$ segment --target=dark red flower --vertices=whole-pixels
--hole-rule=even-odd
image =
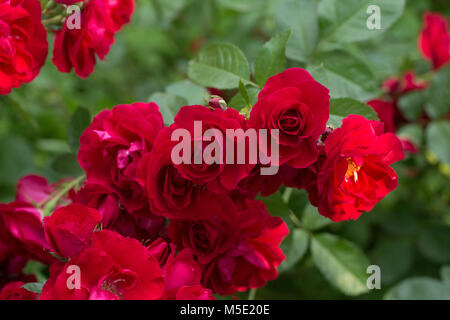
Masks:
[[[137,169],[142,156],[152,149],[155,138],[163,126],[163,120],[158,107],[155,103],[135,103],[131,105],[119,105],[110,110],[105,110],[96,116],[91,124],[82,134],[80,140],[80,147],[78,155],[78,160],[82,168],[86,171],[87,179],[89,183],[101,185],[116,192],[122,204],[130,214],[143,209],[147,203],[142,187],[137,178]]]
[[[45,237],[44,229],[41,218],[41,212],[28,203],[22,202],[12,202],[8,204],[0,204],[0,240],[9,245],[13,246],[18,252],[25,251],[29,257],[47,263],[51,263],[56,260],[49,254],[51,247]]]
[[[139,216],[130,214],[122,210],[115,222],[108,228],[113,230],[126,237],[130,237],[136,239],[140,241],[146,241],[155,239],[162,232],[166,229],[165,226],[166,222],[165,218],[153,214],[147,211],[147,215],[144,217]]]
[[[159,215],[169,218],[178,218],[187,219],[195,217],[198,213],[196,210],[202,202],[202,198],[206,201],[212,201],[213,198],[210,192],[206,191],[204,186],[199,186],[181,175],[172,162],[171,155],[172,149],[177,143],[170,140],[172,131],[170,128],[164,128],[159,134],[156,140],[152,151],[143,158],[139,167],[139,175],[140,179],[145,186],[146,191],[149,201],[151,211]]]
[[[177,246],[179,250],[187,248],[194,254],[197,260],[202,264],[206,264],[217,257],[229,250],[236,240],[237,230],[237,223],[239,216],[237,209],[231,200],[225,198],[218,202],[203,202],[202,208],[195,220],[180,220],[174,219],[170,221],[169,230],[169,237]]]
[[[397,187],[398,181],[397,175],[389,165],[404,158],[404,154],[399,140],[393,133],[384,133],[383,125],[376,121],[370,121],[359,115],[351,115],[344,119],[341,127],[333,131],[325,141],[324,158],[320,160],[314,192],[310,192],[310,199],[313,205],[318,206],[319,213],[335,221],[340,221],[358,218],[365,211],[369,211],[383,198]]]
[[[423,29],[419,37],[419,48],[425,59],[431,61],[434,69],[439,69],[450,61],[450,33],[448,27],[448,22],[446,18],[437,13],[426,13],[423,17]]]
[[[55,183],[49,184],[46,178],[36,175],[27,175],[19,180],[17,184],[16,197],[16,201],[22,202],[26,202],[36,207],[44,207],[51,199],[52,194],[56,193],[63,184],[71,181],[71,179],[63,179]],[[63,195],[57,205],[57,209],[60,205],[60,203],[68,202],[68,199]]]
[[[0,300],[37,300],[38,294],[27,290],[22,286],[26,284],[25,283],[20,281],[14,281],[16,282],[11,282],[4,286],[2,290],[0,292]]]
[[[247,161],[243,164],[238,164],[237,158],[237,154],[241,149],[247,151],[249,142],[242,139],[234,139],[233,150],[227,150],[227,129],[235,130],[243,133],[246,129],[246,123],[245,118],[238,113],[235,109],[229,109],[223,110],[219,108],[212,110],[203,106],[197,105],[193,106],[185,106],[181,108],[174,119],[174,123],[170,127],[173,131],[182,129],[187,131],[190,135],[191,141],[191,156],[190,163],[175,164],[175,167],[182,176],[198,185],[206,185],[209,190],[216,193],[226,193],[236,187],[239,181],[248,175],[255,164],[250,164],[246,155]],[[209,153],[205,150],[214,144],[219,145],[219,154],[210,152],[215,161],[209,165],[205,160]],[[199,143],[199,148],[197,148],[195,142],[202,138],[205,133],[212,133],[211,142],[205,142]],[[195,123],[200,123],[198,131],[199,136],[196,138]],[[204,156],[199,158],[200,162],[196,164],[195,157],[198,154]],[[234,154],[232,163],[226,159]]]
[[[12,88],[16,88],[20,87],[22,83],[27,83],[33,80],[39,73],[42,66],[44,65],[48,51],[47,33],[41,21],[41,3],[37,0],[0,0],[0,95],[4,95],[10,93]]]
[[[101,214],[97,210],[92,209],[80,204],[71,204],[71,205],[58,209],[49,217],[44,218],[44,226],[47,238],[53,248],[61,257],[68,258],[74,257],[84,249],[89,246],[96,225],[99,224],[102,218]]]
[[[423,90],[427,87],[427,83],[422,83],[417,80],[414,72],[406,72],[401,78],[393,77],[388,79],[383,83],[382,87],[387,94],[387,98],[370,100],[367,104],[373,108],[377,114],[380,121],[384,124],[385,132],[395,133],[399,127],[409,122],[407,118],[403,114],[402,110],[400,110],[398,103],[399,99],[404,95],[413,91]],[[409,152],[413,150],[411,141],[409,145],[405,145],[406,149],[404,150]],[[416,150],[417,147],[413,146]]]
[[[94,233],[93,243],[76,257],[65,264],[59,263],[52,265],[50,269],[50,278],[45,284],[40,298],[44,300],[145,300],[159,299],[163,293],[164,285],[161,269],[158,262],[139,241],[121,236],[115,232],[105,230]],[[80,271],[80,288],[69,288],[67,284],[70,276],[76,274],[67,269],[71,266],[78,266]]]
[[[178,300],[215,300],[212,294],[211,290],[203,288],[201,285],[201,269],[190,250],[183,250],[176,255],[176,256],[169,259],[164,269],[164,277],[166,285],[163,299]]]
[[[273,137],[279,145],[279,165],[286,164],[295,168],[305,168],[317,159],[318,153],[316,146],[316,142],[325,129],[329,116],[329,90],[314,80],[312,76],[305,70],[298,68],[291,68],[268,79],[264,89],[259,93],[258,101],[252,109],[249,120],[249,127],[257,129],[279,129],[279,137]]]
[[[101,224],[105,229],[115,222],[121,211],[118,195],[114,192],[112,188],[107,186],[93,183],[86,183],[82,188],[77,191],[71,190],[69,196],[73,203],[78,203],[83,204],[90,208],[96,209],[102,216]]]
[[[104,0],[89,0],[83,8],[81,14],[81,29],[69,29],[68,25],[64,23],[62,30],[57,33],[54,46],[52,61],[60,72],[69,72],[73,69],[78,76],[84,78],[90,75],[94,70],[96,62],[96,56],[103,61],[109,52],[111,46],[114,42],[114,35],[125,24],[129,22],[134,10],[134,0],[124,0],[120,1]]]
[[[208,264],[203,266],[203,285],[222,295],[226,295],[231,294],[237,291],[245,291],[251,288],[256,288],[264,286],[266,282],[275,279],[278,275],[277,268],[285,258],[282,251],[279,246],[284,238],[289,232],[285,223],[278,217],[271,217],[263,203],[259,201],[251,200],[241,204],[239,217],[235,224],[238,234],[232,247],[227,251]]]

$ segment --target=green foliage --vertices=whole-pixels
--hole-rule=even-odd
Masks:
[[[79,139],[83,131],[89,126],[91,119],[89,111],[84,108],[79,107],[74,113],[69,123],[68,130],[68,143],[73,153],[77,153],[80,144]]]
[[[190,79],[201,85],[208,87],[213,87],[219,89],[232,89],[238,87],[239,81],[248,83],[250,79],[250,73],[248,61],[240,49],[234,45],[227,43],[213,43],[203,48],[199,53],[195,59],[190,62],[188,72]]]
[[[450,65],[441,70],[433,77],[431,81],[431,85],[427,91],[427,102],[425,108],[428,114],[433,118],[437,118],[442,116],[450,110]]]
[[[342,123],[342,119],[352,114],[360,115],[370,120],[377,120],[377,114],[372,108],[365,104],[356,100],[348,98],[342,98],[338,99],[332,99],[330,102],[330,118],[329,123],[336,128],[340,127]]]
[[[313,0],[281,0],[278,5],[275,17],[278,29],[281,30],[285,30],[289,28],[292,30],[292,34],[288,42],[286,52],[287,56],[291,59],[304,62],[308,61],[315,51],[319,38],[319,30],[317,8],[317,1]]]
[[[309,235],[303,229],[294,228],[282,243],[281,247],[287,259],[281,264],[279,268],[279,272],[283,272],[288,270],[294,267],[297,262],[300,261],[305,254],[308,248],[309,239]]]
[[[373,73],[366,64],[348,52],[339,50],[320,54],[313,60],[312,65],[308,68],[315,79],[330,89],[330,94],[332,98],[351,98],[364,101],[374,97],[375,81]]]
[[[40,294],[44,285],[44,283],[36,282],[30,282],[32,283],[27,283],[23,285],[23,288],[34,293],[38,293]]]
[[[322,12],[327,24],[322,41],[327,42],[348,43],[367,40],[386,32],[401,15],[405,4],[405,0],[398,0],[394,1],[388,0],[321,0],[321,6]],[[367,8],[371,5],[375,5],[380,8],[381,18],[381,29],[376,29],[370,30],[367,26],[367,21],[369,16]]]
[[[432,278],[418,277],[407,279],[388,291],[385,297],[388,300],[450,300],[450,287],[447,276],[448,271],[448,267],[442,271],[443,278],[443,282]]]
[[[358,295],[368,291],[366,283],[368,277],[366,270],[370,263],[360,248],[348,241],[331,234],[323,233],[312,237],[311,250],[312,256],[317,267],[329,281],[347,295]]]
[[[276,74],[281,72],[285,69],[286,61],[286,45],[292,31],[288,30],[283,32],[282,32],[274,37],[263,46],[259,53],[255,63],[255,78],[257,82],[260,86],[264,86],[268,78]]]
[[[426,132],[428,148],[443,162],[450,165],[450,150],[448,146],[450,139],[450,123],[447,121],[439,121],[433,123],[429,125]]]

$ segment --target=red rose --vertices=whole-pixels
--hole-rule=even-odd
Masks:
[[[364,211],[369,211],[385,196],[396,188],[398,183],[397,175],[389,165],[404,158],[404,154],[399,139],[392,133],[384,133],[383,125],[376,121],[370,121],[358,115],[351,115],[344,119],[341,127],[333,131],[325,141],[324,158],[320,161],[315,190],[310,196],[311,202],[318,207],[319,213],[335,221],[340,221],[358,218]]]
[[[279,145],[279,165],[286,164],[295,168],[305,168],[317,159],[318,153],[316,146],[316,142],[325,129],[329,116],[329,90],[314,80],[312,76],[305,70],[298,68],[291,68],[268,79],[264,89],[259,93],[258,101],[252,109],[249,120],[249,126],[256,129],[279,129],[279,138],[273,137]]]
[[[16,201],[27,202],[33,204],[43,204],[49,197],[55,189],[55,186],[49,184],[47,180],[43,177],[36,175],[29,175],[22,178],[18,181],[16,195]]]
[[[240,217],[235,206],[230,199],[225,198],[221,201],[203,203],[203,208],[199,213],[195,220],[178,220],[174,219],[170,221],[169,230],[169,236],[179,249],[189,248],[201,264],[206,264],[218,256],[229,250],[234,243],[237,231],[237,227],[236,223]],[[203,217],[199,215],[203,212]]]
[[[176,246],[175,245],[160,237],[150,243],[147,247],[148,250],[151,255],[157,259],[162,267],[164,267],[169,260],[172,259],[175,254],[176,250]]]
[[[90,208],[96,209],[102,216],[101,222],[103,227],[108,227],[113,224],[119,215],[121,210],[119,205],[119,201],[118,197],[110,187],[92,183],[86,183],[83,187],[76,192],[72,190],[69,195],[73,203],[78,203],[83,204]]]
[[[437,13],[426,13],[423,17],[423,22],[424,26],[419,38],[419,48],[424,57],[432,62],[433,69],[438,69],[446,64],[450,61],[450,33],[448,29],[448,23],[446,18]]]
[[[395,103],[387,101],[380,99],[375,99],[367,102],[368,105],[373,108],[381,122],[384,124],[385,131],[387,132],[396,133],[396,125],[395,123],[397,119],[401,121],[404,119],[403,115],[396,116],[397,112],[399,113],[398,107]]]
[[[292,176],[296,174],[297,169],[295,169],[286,165],[282,165],[278,170],[277,174],[273,175],[260,175],[261,165],[256,165],[252,171],[249,176],[240,181],[236,189],[231,192],[230,194],[233,200],[237,200],[254,199],[260,193],[262,197],[266,197],[271,195],[277,191],[285,181],[289,180]]]
[[[16,282],[11,282],[4,286],[2,290],[0,292],[0,300],[37,300],[38,294],[27,290],[22,286],[26,284],[25,283],[20,281],[14,281]]]
[[[41,218],[41,212],[28,203],[22,202],[12,202],[8,204],[0,204],[0,239],[6,243],[11,245],[20,251],[23,250],[32,258],[47,263],[51,263],[56,260],[48,253],[51,251],[51,247],[45,237],[44,229]]]
[[[53,184],[49,184],[46,178],[36,175],[28,175],[23,177],[18,181],[16,193],[16,201],[22,202],[26,202],[36,207],[44,207],[47,202],[51,200],[51,195],[63,184],[71,181],[71,179],[63,179]],[[65,197],[61,197],[61,202],[69,200]],[[56,206],[59,207],[60,203]]]
[[[45,284],[40,297],[43,300],[120,300],[151,300],[160,298],[164,289],[164,283],[160,266],[156,259],[151,256],[146,248],[137,240],[125,238],[114,232],[106,230],[94,233],[93,244],[84,250],[77,256],[65,264],[59,263],[52,265],[50,269],[50,278]],[[68,287],[67,283],[72,274],[70,266],[78,266],[80,271],[80,289]]]
[[[130,237],[142,241],[147,241],[156,238],[165,228],[166,221],[163,217],[154,215],[151,213],[147,212],[147,216],[143,217],[138,216],[130,214],[123,210],[115,221],[109,228],[109,229],[113,230],[126,237]]]
[[[81,29],[69,29],[67,24],[65,23],[61,31],[57,33],[54,46],[52,61],[60,72],[70,72],[73,68],[78,76],[84,78],[88,76],[93,72],[96,62],[96,55],[103,61],[109,52],[111,46],[114,42],[114,34],[121,28],[124,23],[128,23],[134,10],[134,0],[129,0],[121,1],[89,0],[82,10],[81,17]]]
[[[142,209],[148,203],[142,198],[146,196],[137,178],[137,168],[142,156],[151,150],[156,136],[163,126],[163,120],[158,107],[155,103],[135,103],[131,105],[119,105],[110,110],[105,110],[96,116],[91,124],[82,134],[80,140],[80,147],[78,155],[78,160],[81,166],[86,172],[88,183],[98,184],[112,189],[118,194],[121,201],[126,210],[131,213]]]
[[[201,280],[201,269],[190,250],[183,250],[176,255],[176,256],[169,259],[164,269],[164,275],[166,286],[163,299],[178,300],[215,300],[212,294],[211,290],[203,288],[200,284]]]
[[[100,223],[102,216],[97,210],[92,209],[80,204],[71,204],[71,205],[58,209],[49,217],[44,218],[44,226],[47,238],[54,249],[59,255],[65,258],[69,258],[76,255],[89,245],[96,225]]]
[[[181,175],[172,162],[171,157],[171,152],[176,143],[171,141],[171,134],[172,132],[170,128],[164,128],[159,134],[156,140],[152,151],[143,158],[139,167],[139,176],[141,180],[145,185],[147,195],[149,199],[151,212],[169,218],[192,218],[197,214],[196,209],[202,202],[202,199],[213,199],[205,188],[195,184]]]
[[[195,285],[193,286],[186,286],[180,287],[176,295],[175,299],[178,300],[216,300],[216,299],[213,295],[211,290],[209,289],[204,288],[200,285]]]
[[[267,211],[264,204],[259,201],[252,200],[244,203],[240,211],[239,218],[235,224],[238,234],[233,246],[226,252],[215,259],[207,265],[203,266],[203,285],[222,295],[226,295],[231,294],[237,291],[245,291],[251,288],[256,288],[264,286],[266,282],[275,279],[278,275],[277,268],[285,258],[282,251],[279,246],[282,241],[289,231],[285,223],[278,217],[271,217]]]
[[[23,250],[16,250],[19,248],[15,248],[13,243],[7,243],[4,239],[0,239],[0,277],[5,274],[7,275],[16,274],[20,274],[25,266],[27,262],[28,258]],[[0,288],[1,286],[1,280],[0,282]]]
[[[123,26],[131,21],[131,17],[135,9],[135,4],[134,0],[123,0],[119,1],[115,0],[105,0],[112,22],[112,30],[117,33]]]
[[[395,133],[400,126],[409,122],[400,109],[398,105],[398,100],[404,95],[410,92],[424,89],[428,86],[424,83],[418,82],[414,73],[415,72],[407,72],[400,78],[395,77],[388,79],[384,82],[382,88],[388,93],[388,99],[375,99],[367,102],[367,104],[373,108],[377,114],[380,121],[384,124],[385,132],[390,132]],[[405,144],[405,151],[412,151],[412,143]],[[418,148],[414,146],[414,150]]]
[[[24,0],[18,1],[0,0],[0,95],[5,95],[10,93],[12,88],[16,88],[20,87],[22,83],[27,83],[33,80],[39,73],[42,66],[44,65],[48,51],[47,33],[41,21],[41,6],[39,1],[35,0]]]
[[[401,78],[393,77],[385,80],[382,86],[383,90],[387,92],[390,96],[395,101],[400,97],[405,94],[412,91],[425,89],[428,84],[418,81],[416,76],[413,71],[409,71],[405,73]]]
[[[237,164],[237,154],[240,149],[237,143],[243,143],[236,138],[233,152],[234,156],[234,164],[227,164],[227,155],[229,151],[226,147],[227,136],[226,129],[240,130],[246,131],[245,118],[238,113],[235,109],[216,109],[212,110],[203,106],[196,105],[182,107],[175,117],[174,124],[170,125],[171,130],[184,129],[189,132],[192,142],[190,164],[182,163],[174,166],[183,177],[199,185],[206,185],[209,190],[216,193],[226,193],[236,187],[239,181],[249,174],[254,165],[247,161],[243,164]],[[198,132],[202,136],[209,129],[219,131],[214,133],[214,137],[212,142],[203,142],[200,146],[202,150],[197,150],[193,141],[203,137],[195,137],[194,124],[195,120],[201,122]],[[207,154],[205,149],[214,143],[220,146],[220,151],[221,155],[216,155],[214,163],[208,164],[204,161]],[[196,164],[193,157],[199,152],[204,156],[200,158],[201,164]],[[242,150],[249,150],[247,141],[247,145],[242,145]]]

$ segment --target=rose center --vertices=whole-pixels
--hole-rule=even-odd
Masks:
[[[355,184],[358,180],[358,173],[361,167],[361,166],[356,165],[356,164],[351,158],[347,158],[347,170],[345,175],[345,179],[347,182],[353,177]]]

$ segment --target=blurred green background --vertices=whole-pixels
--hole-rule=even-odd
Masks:
[[[281,0],[137,0],[137,9],[131,23],[120,32],[106,60],[98,63],[94,73],[84,81],[73,74],[59,73],[49,60],[36,80],[15,90],[9,97],[0,97],[0,202],[13,201],[17,179],[28,173],[40,174],[52,181],[80,173],[73,150],[68,142],[68,132],[75,121],[72,116],[79,106],[87,109],[92,116],[102,110],[119,104],[150,100],[150,96],[163,103],[179,95],[185,100],[200,103],[205,90],[187,81],[188,62],[194,58],[203,45],[215,41],[229,42],[240,48],[251,62],[255,60],[264,43],[278,33],[284,16]],[[253,293],[257,298],[282,299],[384,298],[421,298],[425,295],[432,297],[450,298],[450,264],[449,147],[448,123],[432,142],[416,127],[409,128],[420,148],[420,153],[394,165],[400,177],[398,189],[357,221],[330,224],[308,205],[305,194],[297,190],[283,199],[283,191],[267,200],[273,214],[283,215],[281,211],[291,211],[300,221],[306,231],[294,233],[284,245],[292,259],[292,265],[283,268],[279,278]],[[364,41],[339,45],[323,50],[339,49],[344,50],[363,61],[370,70],[372,77],[359,98],[365,100],[379,95],[381,83],[388,77],[401,75],[405,70],[415,70],[418,75],[429,72],[429,64],[421,58],[417,48],[417,38],[422,26],[422,14],[429,9],[450,17],[450,2],[446,0],[409,0],[401,16],[388,31]],[[338,260],[347,254],[349,260],[362,255],[368,261],[381,267],[382,289],[366,292],[351,287],[362,278],[351,262]],[[318,262],[306,247],[323,244],[316,236],[326,232],[336,236],[329,248],[329,266],[317,267]],[[327,0],[318,1],[321,32],[327,28]],[[293,49],[288,55],[288,66],[310,67],[308,59],[296,59]],[[348,279],[336,279],[335,270],[343,270],[340,274]],[[230,97],[238,90],[227,90],[225,96]],[[328,60],[324,57],[321,61],[326,64]],[[191,97],[193,90],[198,96]],[[336,281],[345,281],[337,286]],[[333,257],[335,247],[338,254]]]

